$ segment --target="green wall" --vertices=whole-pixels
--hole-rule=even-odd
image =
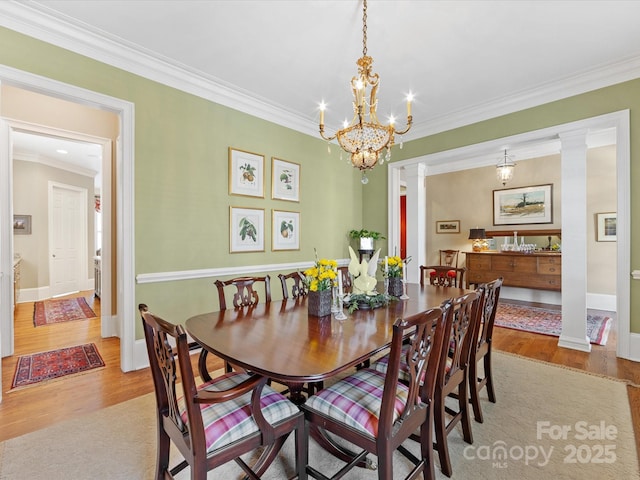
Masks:
[[[359,173],[340,160],[339,148],[333,148],[329,155],[325,141],[225,107],[0,27],[0,45],[12,47],[0,49],[0,63],[135,103],[135,274],[181,271],[238,266],[314,261],[314,247],[322,258],[348,258],[348,231],[362,226],[362,186]],[[212,277],[196,280],[136,285],[136,303],[145,302],[157,313],[179,322],[195,313],[216,308],[217,302]],[[265,199],[228,195],[228,150],[229,146],[265,155]],[[229,254],[229,206],[265,208],[265,252]],[[301,247],[299,251],[271,252],[271,213],[273,209],[300,212],[301,232]],[[271,156],[300,164],[301,183],[299,203],[271,199]],[[271,273],[274,298],[280,298],[280,288],[276,273]],[[143,338],[139,328],[136,337]]]

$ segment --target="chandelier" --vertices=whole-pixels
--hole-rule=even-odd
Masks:
[[[363,0],[363,56],[357,60],[358,74],[351,79],[351,87],[353,95],[353,117],[350,123],[346,121],[342,129],[337,131],[333,136],[326,136],[324,128],[324,112],[327,106],[323,101],[320,105],[320,123],[319,128],[321,137],[328,141],[337,140],[343,150],[350,154],[350,159],[352,166],[362,171],[362,184],[368,183],[366,171],[389,160],[391,155],[391,148],[394,144],[394,135],[401,135],[409,131],[412,125],[411,102],[413,98],[411,92],[407,97],[407,126],[405,130],[399,131],[395,129],[393,116],[388,125],[381,124],[377,117],[377,93],[379,85],[379,75],[372,72],[373,58],[367,55],[367,0]],[[386,147],[386,152],[384,156],[380,154]]]
[[[507,151],[505,148],[504,153],[504,157],[500,159],[499,163],[497,164],[496,169],[497,179],[501,182],[504,187],[508,181],[510,181],[513,177],[515,168],[515,164],[513,161],[513,156],[507,155]]]

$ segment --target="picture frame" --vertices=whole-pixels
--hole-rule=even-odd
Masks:
[[[272,199],[284,200],[286,201],[299,202],[300,184],[300,164],[272,157]]]
[[[265,226],[264,219],[264,209],[235,207],[230,206],[230,253],[253,252],[260,252],[264,251]]]
[[[300,213],[290,211],[272,210],[272,251],[300,250]]]
[[[229,194],[264,198],[264,186],[265,182],[264,175],[264,165],[265,159],[264,155],[229,147],[228,155],[229,171]]]
[[[436,221],[436,234],[453,234],[460,233],[460,220],[445,220],[441,221]]]
[[[608,212],[606,213],[596,213],[596,241],[601,242],[613,242],[617,241],[617,212]]]
[[[13,215],[13,233],[16,235],[31,235],[32,231],[32,221],[31,223],[32,215]]]
[[[539,185],[515,188],[497,190],[493,190],[493,225],[511,225],[544,224],[553,223],[553,184]]]

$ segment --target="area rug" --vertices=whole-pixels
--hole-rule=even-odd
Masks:
[[[97,317],[95,313],[90,307],[84,297],[76,297],[78,298],[58,299],[52,299],[40,301],[34,303],[34,313],[33,320],[36,327],[49,324],[88,319]]]
[[[592,480],[612,479],[639,480],[638,462],[625,383],[503,353],[493,350],[497,403],[489,403],[484,389],[481,397],[485,420],[483,424],[472,422],[473,445],[463,443],[460,424],[448,435],[453,471],[452,480],[481,479],[514,480],[569,479]],[[153,394],[149,394],[0,443],[0,479],[58,480],[67,479],[154,479],[156,447],[156,414]],[[262,478],[266,480],[282,480],[293,476],[294,454],[293,438],[291,436],[274,462]],[[309,456],[313,465],[325,473],[335,472],[340,463],[311,440]],[[208,473],[208,479],[241,479],[245,475],[233,461]],[[404,478],[411,465],[401,456],[395,454],[393,478]],[[351,480],[378,480],[378,471],[355,469],[345,477]],[[440,470],[436,459],[436,480],[447,480]],[[173,449],[171,465],[177,464],[181,456]],[[186,468],[175,479],[188,479],[190,471]],[[417,445],[412,442],[407,445],[415,453]]]
[[[559,337],[562,331],[562,315],[560,310],[548,309],[523,305],[512,304],[500,301],[498,305],[498,309],[496,313],[495,325],[498,326]],[[611,317],[589,313],[587,315],[587,334],[592,344],[605,345],[607,341],[609,332],[613,321]]]
[[[27,355],[18,357],[14,377],[11,388],[15,389],[37,383],[84,372],[106,366],[99,353],[95,344],[91,343]]]

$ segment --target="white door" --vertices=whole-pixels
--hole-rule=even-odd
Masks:
[[[49,230],[50,260],[49,264],[50,272],[50,293],[52,297],[58,296],[80,291],[85,284],[83,272],[86,272],[87,217],[87,193],[86,189],[49,182]]]

